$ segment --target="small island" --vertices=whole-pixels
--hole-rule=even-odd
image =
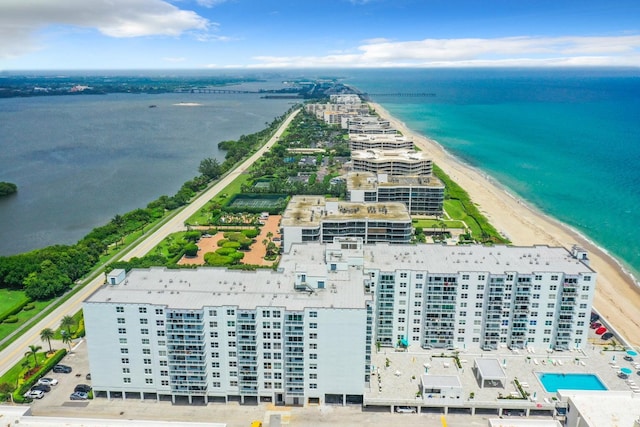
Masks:
[[[0,197],[7,196],[17,192],[17,185],[12,183],[6,182],[0,182]]]

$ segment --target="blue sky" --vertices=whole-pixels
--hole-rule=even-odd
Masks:
[[[0,70],[53,69],[295,68],[496,66],[640,66],[640,0],[269,0],[0,0]]]

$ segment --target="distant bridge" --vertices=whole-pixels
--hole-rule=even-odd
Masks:
[[[205,88],[187,88],[183,89],[178,89],[174,92],[181,93],[199,93],[220,94],[252,94],[263,93],[258,91],[238,90],[225,89]]]

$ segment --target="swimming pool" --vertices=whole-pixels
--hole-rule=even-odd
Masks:
[[[538,378],[547,392],[555,392],[559,389],[574,390],[608,390],[602,382],[595,374],[568,374],[546,373],[538,373]]]

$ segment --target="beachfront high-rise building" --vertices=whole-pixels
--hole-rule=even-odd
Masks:
[[[370,150],[366,150],[352,151],[351,156],[352,171],[371,172],[380,174],[395,175],[418,175],[420,176],[431,175],[433,166],[432,159],[423,152],[419,152],[411,150]]]
[[[212,268],[180,270],[157,268],[133,270],[117,285],[105,284],[85,301],[83,308],[94,391],[101,396],[197,402],[270,402],[292,404],[361,402],[370,379],[372,346],[377,340],[382,346],[438,348],[482,348],[488,350],[502,346],[514,348],[567,349],[584,347],[596,278],[581,248],[536,247],[362,244],[361,238],[336,238],[332,244],[310,243],[293,245],[276,270],[243,271]]]
[[[366,244],[381,242],[400,243],[409,243],[413,234],[413,230],[410,216],[406,206],[402,203],[398,202],[379,203],[351,202],[328,200],[323,196],[293,196],[283,214],[281,222],[282,245],[284,252],[288,252],[294,243],[313,242],[330,243],[337,237],[351,237],[362,238]]]
[[[355,117],[349,116],[342,119],[341,125],[342,129],[346,129],[349,134],[379,134],[377,135],[385,134],[394,135],[398,133],[396,129],[392,127],[390,121],[373,115],[364,115]]]
[[[368,286],[376,293],[376,338],[382,345],[395,346],[401,341],[427,348],[447,348],[478,347],[488,350],[500,347],[521,348],[529,347],[564,350],[586,346],[590,312],[595,288],[596,274],[589,266],[585,250],[575,247],[570,252],[563,248],[542,246],[528,247],[483,246],[395,245],[378,244],[364,249],[364,268],[371,278]]]
[[[347,190],[347,199],[353,202],[380,202],[387,203],[392,201],[405,203],[411,215],[439,215],[443,214],[444,194],[444,185],[436,176],[413,176],[409,175],[391,176],[384,174],[376,174],[369,172],[351,172],[346,176]]]
[[[377,135],[357,134],[349,135],[350,150],[354,151],[363,150],[414,150],[414,143],[412,139],[398,134],[390,135]]]
[[[277,272],[264,270],[250,272],[211,268],[173,270],[161,268],[132,270],[119,285],[106,284],[87,299],[83,307],[94,393],[102,396],[196,402],[268,402],[289,404],[361,402],[368,376],[372,341],[372,296],[364,291],[362,271],[329,251],[325,255],[320,250],[309,256],[308,252],[288,255]]]

